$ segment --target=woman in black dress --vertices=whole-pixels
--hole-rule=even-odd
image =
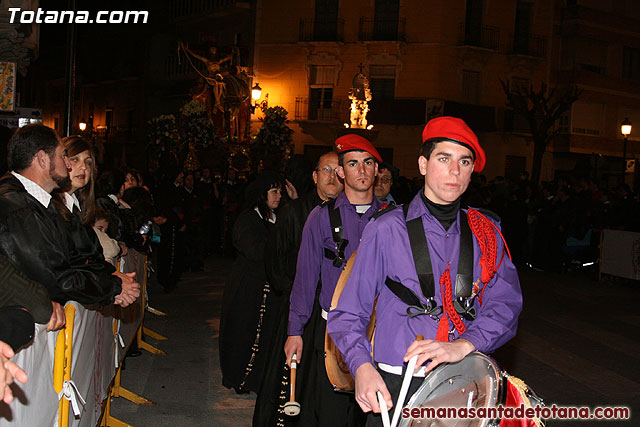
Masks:
[[[245,195],[245,209],[235,222],[232,235],[237,256],[225,285],[220,328],[220,359],[223,377],[223,385],[229,388],[233,388],[239,393],[258,390],[264,368],[266,352],[277,319],[278,299],[271,289],[266,277],[264,262],[265,245],[271,228],[275,222],[275,211],[279,205],[283,186],[281,178],[275,173],[263,172],[247,187]]]

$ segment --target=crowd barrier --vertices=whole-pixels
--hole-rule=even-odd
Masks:
[[[0,426],[64,426],[93,427],[97,425],[117,427],[130,425],[113,417],[110,413],[110,397],[122,397],[139,404],[152,404],[154,403],[125,389],[120,384],[120,369],[127,349],[135,339],[140,348],[159,355],[166,353],[141,340],[143,329],[151,336],[166,338],[143,327],[142,322],[146,307],[147,261],[143,254],[130,250],[128,256],[124,257],[120,270],[125,273],[134,272],[141,287],[141,297],[134,303],[123,309],[118,306],[98,307],[84,306],[72,301],[65,305],[67,326],[58,332],[46,332],[46,325],[36,325],[34,339],[30,345],[20,350],[12,360],[22,367],[29,377],[27,384],[16,384],[14,388],[14,401],[9,405],[0,402]]]
[[[634,280],[640,280],[640,233],[620,230],[605,229],[602,233],[601,239],[600,275],[607,274]]]

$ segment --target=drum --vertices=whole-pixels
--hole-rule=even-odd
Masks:
[[[340,352],[326,330],[325,331],[325,366],[328,378],[335,391],[348,392],[353,393],[355,389],[355,381],[342,357]],[[343,271],[340,276],[333,295],[330,310],[333,310],[338,304],[339,299],[349,277],[357,251],[355,251],[348,260]],[[367,330],[367,337],[373,345],[376,317],[375,302]]]
[[[401,417],[398,426],[453,427],[493,427],[509,425],[528,426],[543,426],[542,421],[538,419],[528,420],[500,420],[485,418],[462,419],[443,416],[447,408],[472,408],[476,411],[480,408],[494,408],[498,405],[517,407],[521,402],[527,407],[543,404],[541,399],[526,387],[522,381],[503,372],[492,358],[479,352],[475,352],[468,355],[460,362],[440,365],[426,376],[423,383],[406,404],[404,413],[411,414],[412,409],[419,407],[420,411],[413,411],[415,415],[419,413],[426,417]]]

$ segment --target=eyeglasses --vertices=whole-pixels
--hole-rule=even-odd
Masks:
[[[378,177],[377,179],[380,183],[387,184],[391,182],[392,180],[392,178],[388,177]]]
[[[322,168],[320,169],[316,169],[316,171],[321,173],[326,176],[330,176],[331,174],[336,173],[337,167],[336,169],[332,169],[332,168],[327,166],[327,167]]]

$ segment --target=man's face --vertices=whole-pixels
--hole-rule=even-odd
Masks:
[[[184,177],[184,186],[189,189],[192,189],[194,184],[194,176],[193,174],[189,174]]]
[[[391,172],[387,169],[378,170],[378,174],[375,181],[374,192],[375,196],[380,200],[385,200],[390,191],[392,183],[392,176]]]
[[[338,157],[336,153],[328,153],[320,158],[317,169],[313,173],[313,180],[317,187],[317,191],[320,197],[324,200],[337,197],[343,190],[343,185],[338,178],[335,171],[338,166]]]
[[[434,203],[441,204],[449,204],[457,200],[466,190],[469,184],[473,170],[473,156],[471,150],[455,143],[449,142],[438,142],[429,159],[421,155],[418,160],[420,173],[425,176],[425,196]]]
[[[337,170],[338,176],[343,179],[345,187],[357,192],[365,192],[371,189],[374,184],[378,166],[374,156],[365,151],[351,151],[344,154],[343,166],[339,166]]]
[[[67,188],[70,184],[70,180],[68,172],[68,167],[70,167],[67,161],[64,146],[60,140],[59,143],[53,155],[49,157],[50,161],[49,174],[51,179],[55,185],[54,188]]]

